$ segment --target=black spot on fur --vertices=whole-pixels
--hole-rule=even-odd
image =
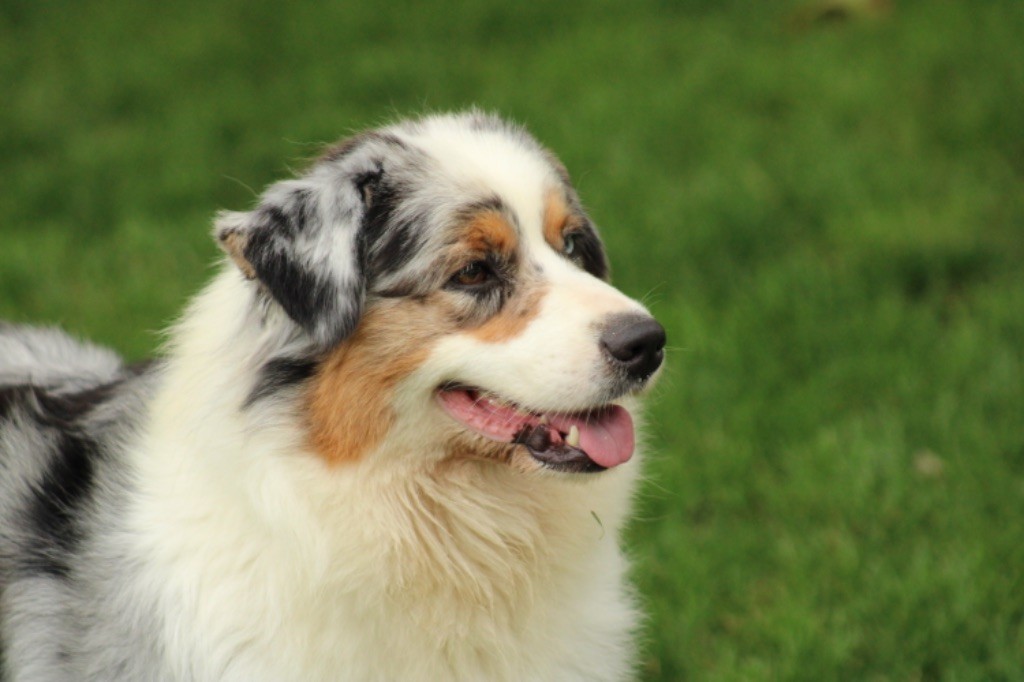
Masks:
[[[63,394],[53,394],[40,387],[27,384],[0,386],[0,422],[11,419],[16,412],[33,420],[41,426],[61,430],[75,429],[81,419],[97,406],[110,398],[123,381],[122,378],[78,392]]]
[[[480,200],[469,203],[458,212],[465,218],[469,218],[478,213],[485,211],[493,211],[498,212],[506,216],[512,216],[512,212],[498,195],[492,195]],[[518,221],[512,220],[514,224]]]
[[[259,221],[270,229],[275,230],[289,237],[294,237],[295,233],[294,225],[290,219],[280,207],[276,205],[268,205],[258,208]]]
[[[581,228],[573,231],[574,243],[574,252],[571,257],[586,271],[602,280],[607,280],[609,275],[609,265],[600,238],[590,225],[586,224]]]
[[[304,267],[283,249],[278,236],[268,229],[256,229],[247,242],[244,255],[256,272],[260,280],[274,298],[297,324],[308,330],[312,330],[323,312],[334,310],[339,294],[336,286],[329,280],[315,274]]]
[[[291,199],[291,210],[288,222],[292,229],[294,235],[308,229],[317,219],[315,211],[316,207],[316,202],[311,190],[303,188],[293,191]]]
[[[293,189],[279,201],[266,202],[254,211],[250,224],[244,226],[245,238],[241,256],[246,263],[246,274],[259,280],[264,294],[269,294],[295,323],[304,329],[319,346],[328,347],[351,333],[360,314],[365,287],[358,264],[339,278],[312,249],[324,227],[320,222],[317,199],[313,190],[306,188]],[[316,233],[308,242],[301,233],[308,231]]]
[[[37,420],[44,425],[63,430],[75,429],[79,421],[99,405],[111,398],[124,381],[119,379],[70,394],[51,394],[37,388],[33,389],[39,409],[36,415]]]
[[[421,247],[422,239],[417,228],[420,221],[416,219],[410,219],[393,225],[378,242],[373,255],[371,267],[375,273],[391,273],[401,270],[413,257]]]
[[[378,186],[383,176],[383,168],[379,166],[375,170],[367,171],[356,176],[353,182],[362,201],[369,206],[376,202],[378,193]]]
[[[270,360],[260,370],[254,387],[246,399],[244,406],[248,407],[262,399],[272,396],[289,387],[309,379],[315,372],[317,365],[316,360],[305,358],[297,358],[281,357]]]
[[[59,577],[66,576],[70,570],[65,556],[76,548],[81,539],[81,510],[91,497],[100,450],[94,440],[86,434],[82,426],[83,418],[114,395],[123,380],[117,380],[74,393],[54,394],[34,386],[13,387],[5,391],[23,407],[26,416],[35,420],[47,435],[55,439],[52,457],[33,491],[33,497],[27,509],[27,521],[35,530],[34,541],[27,549],[27,569]]]
[[[299,189],[292,192],[285,205],[267,204],[258,209],[257,220],[267,229],[292,239],[310,227],[315,218],[315,202],[310,189]]]
[[[66,577],[70,568],[65,556],[76,548],[81,539],[80,510],[89,498],[94,485],[96,460],[99,452],[95,442],[81,434],[62,432],[59,437],[55,455],[37,488],[28,511],[28,521],[36,530],[37,541],[29,549],[28,556],[29,568],[58,577]]]
[[[0,422],[9,419],[13,411],[23,397],[24,389],[20,387],[4,386],[0,388]]]
[[[416,216],[407,216],[400,220],[395,220],[395,209],[404,199],[401,187],[388,181],[382,175],[374,178],[372,189],[365,190],[369,193],[369,204],[366,210],[360,235],[360,248],[362,261],[368,264],[368,270],[376,274],[383,274],[398,271],[410,261],[421,245],[420,230],[423,220]]]

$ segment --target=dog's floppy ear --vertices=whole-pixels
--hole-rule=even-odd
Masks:
[[[222,212],[217,216],[214,232],[219,244],[244,275],[258,283],[319,348],[328,349],[352,333],[362,313],[366,287],[358,236],[364,208],[360,189],[352,183],[327,181],[322,175],[312,174],[303,178],[275,183],[262,195],[259,205],[250,212]]]

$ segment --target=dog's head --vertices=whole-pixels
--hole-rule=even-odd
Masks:
[[[250,395],[250,404],[285,393],[301,404],[312,449],[333,464],[377,457],[396,462],[407,458],[468,459],[504,462],[523,470],[598,471],[627,462],[633,451],[634,434],[628,398],[648,385],[661,364],[665,339],[663,329],[642,306],[608,284],[608,266],[598,234],[586,215],[561,163],[523,131],[492,117],[471,113],[427,118],[361,134],[328,150],[303,176],[270,186],[252,212],[221,214],[215,230],[221,245],[252,284],[257,298],[284,311],[304,350],[268,358]]]

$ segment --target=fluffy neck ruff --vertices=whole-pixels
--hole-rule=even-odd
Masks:
[[[583,480],[560,474],[525,475],[496,462],[438,460],[420,467],[408,465],[410,452],[388,452],[391,440],[369,460],[332,467],[310,452],[299,398],[286,396],[246,409],[255,370],[297,341],[286,320],[263,319],[244,280],[228,270],[200,295],[176,329],[163,379],[136,462],[141,487],[129,523],[149,558],[147,583],[157,588],[168,613],[166,636],[188,648],[192,668],[181,672],[229,680],[251,672],[238,661],[263,659],[264,665],[293,667],[279,678],[321,679],[320,671],[356,668],[359,650],[387,648],[403,654],[365,669],[366,674],[404,675],[397,661],[436,661],[432,675],[471,670],[494,680],[525,674],[512,662],[529,660],[521,651],[547,652],[581,626],[613,648],[625,647],[634,618],[621,586],[624,564],[616,547],[637,468],[632,464]],[[392,458],[403,466],[378,466]]]

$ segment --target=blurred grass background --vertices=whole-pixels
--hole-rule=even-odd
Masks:
[[[647,302],[670,330],[670,369],[651,402],[649,476],[628,541],[650,616],[640,670],[644,680],[1024,680],[1024,2],[919,0],[802,2],[677,1],[521,3],[331,3],[0,0],[0,318],[58,324],[138,358],[154,352],[160,331],[207,278],[216,251],[207,233],[216,209],[248,207],[257,191],[331,140],[398,115],[477,104],[524,123],[565,160],[609,246],[618,285]]]

